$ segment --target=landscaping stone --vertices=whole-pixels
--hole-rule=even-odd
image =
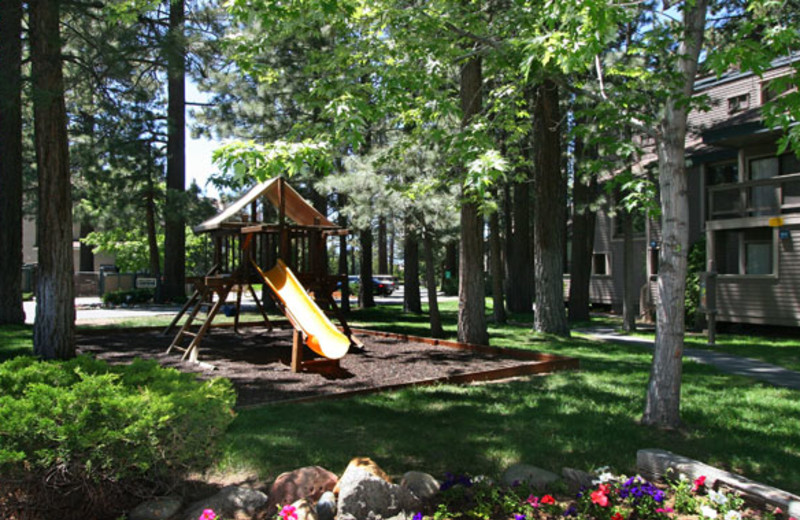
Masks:
[[[337,512],[336,496],[330,491],[325,491],[319,499],[316,505],[317,520],[333,520]]]
[[[542,491],[550,485],[559,480],[559,476],[556,474],[538,467],[526,464],[515,464],[508,468],[504,473],[501,479],[502,483],[508,486],[519,485],[528,485],[540,491]]]
[[[384,480],[389,483],[392,483],[392,479],[371,459],[367,457],[354,457],[348,464],[344,473],[347,473],[348,470],[354,467],[360,468]],[[339,486],[337,485],[332,492],[338,495],[339,493]]]
[[[800,518],[800,496],[769,486],[748,479],[685,457],[664,450],[654,449],[637,450],[637,470],[646,478],[653,480],[659,480],[666,476],[671,469],[676,475],[684,474],[690,479],[695,479],[702,475],[706,477],[706,485],[712,487],[716,484],[720,484],[737,491],[754,501],[768,504],[781,508],[791,517]]]
[[[181,499],[177,497],[161,497],[141,503],[127,514],[128,520],[166,520],[170,518],[178,512],[182,505]]]
[[[423,472],[415,471],[408,471],[403,476],[400,485],[405,488],[410,490],[415,495],[422,500],[428,500],[438,493],[440,488],[440,483],[431,475]]]
[[[186,520],[196,520],[205,509],[212,509],[220,517],[235,518],[245,514],[252,516],[267,503],[267,495],[251,488],[242,486],[226,486],[213,496],[194,502],[181,517]]]
[[[584,471],[566,467],[562,468],[562,476],[567,486],[571,493],[575,493],[581,490],[581,488],[589,488],[593,486],[593,480],[596,478],[591,474]]]
[[[295,513],[297,516],[297,520],[318,520],[318,517],[313,502],[308,499],[303,498],[291,504],[295,509]]]
[[[338,477],[328,470],[319,466],[308,466],[284,473],[278,476],[269,491],[269,498],[266,509],[269,515],[279,506],[291,504],[305,497],[313,501],[318,500],[324,492],[333,490],[338,481]]]
[[[352,515],[358,520],[365,520],[370,513],[383,518],[388,518],[404,512],[419,510],[422,502],[409,490],[378,477],[368,470],[356,465],[350,465],[339,481],[339,494],[338,503],[339,519],[344,515]]]

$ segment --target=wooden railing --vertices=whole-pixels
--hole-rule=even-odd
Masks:
[[[716,220],[757,216],[776,215],[787,213],[800,212],[800,172],[763,179],[709,186],[707,190],[707,212],[708,220]]]

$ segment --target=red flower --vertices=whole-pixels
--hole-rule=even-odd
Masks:
[[[541,504],[546,505],[550,504],[554,504],[556,503],[554,497],[548,494],[543,496],[540,501]]]
[[[695,479],[693,484],[692,491],[695,492],[705,485],[706,477],[707,476],[701,476],[696,479]]]
[[[601,507],[607,507],[609,504],[609,500],[607,494],[608,486],[601,485],[597,491],[591,493],[591,501]]]
[[[618,512],[616,512],[611,518],[611,520],[625,520],[625,517],[621,514]]]

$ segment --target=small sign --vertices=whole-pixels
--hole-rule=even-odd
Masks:
[[[652,240],[650,243],[650,247],[653,249],[659,248],[658,247],[658,243],[656,240]]]
[[[779,227],[783,225],[784,221],[782,217],[770,217],[768,221],[768,225],[771,227]]]
[[[779,238],[782,240],[787,240],[791,237],[790,232],[788,229],[780,229],[779,232]]]
[[[135,282],[136,288],[141,289],[155,289],[157,286],[157,279],[154,277],[137,277]]]

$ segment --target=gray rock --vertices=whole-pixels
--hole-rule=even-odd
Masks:
[[[244,513],[250,515],[254,514],[267,503],[267,495],[261,492],[248,487],[232,486],[227,486],[211,497],[200,500],[190,505],[183,515],[184,520],[196,520],[205,509],[212,509],[218,517],[234,517],[238,514]]]
[[[356,466],[352,466],[347,469],[339,482],[338,510],[341,518],[344,515],[352,515],[358,520],[367,519],[370,513],[383,518],[387,518],[397,515],[402,512],[415,511],[421,507],[421,502],[411,491],[395,484],[391,484],[369,472]]]
[[[571,493],[579,492],[581,488],[589,488],[593,486],[594,476],[587,472],[571,468],[565,467],[562,470],[562,476]]]
[[[337,510],[336,499],[335,495],[331,492],[327,491],[320,497],[316,505],[316,511],[318,520],[333,520],[336,515]]]
[[[409,471],[403,475],[400,485],[409,490],[415,495],[422,500],[428,500],[438,493],[441,484],[431,475],[423,472],[413,471]]]
[[[176,497],[160,497],[142,503],[128,513],[127,520],[164,520],[168,519],[177,513],[180,509],[182,505],[181,499]]]
[[[519,485],[528,485],[540,491],[559,480],[559,476],[551,472],[531,465],[523,464],[515,464],[508,468],[504,473],[501,479],[502,483],[508,486]]]

